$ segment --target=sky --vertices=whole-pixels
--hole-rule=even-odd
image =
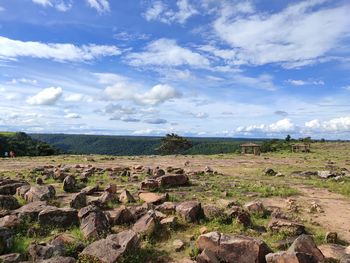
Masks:
[[[304,1],[258,0],[127,0],[0,0],[0,131],[23,131],[31,133],[69,133],[127,135],[162,135],[172,132],[185,136],[222,137],[267,137],[282,138],[289,134],[296,138],[310,136],[314,138],[341,139],[350,139],[350,2],[346,0],[308,0]]]

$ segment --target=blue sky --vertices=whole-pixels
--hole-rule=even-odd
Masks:
[[[127,1],[87,0],[0,0],[0,130],[33,132],[141,135],[162,135],[170,131],[189,136],[252,137],[285,137],[287,133],[297,137],[311,136],[315,138],[350,139],[350,8],[349,2],[332,0],[287,1],[183,0],[133,0]]]

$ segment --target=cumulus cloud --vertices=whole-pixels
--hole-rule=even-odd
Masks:
[[[316,132],[317,133],[339,133],[350,132],[350,117],[341,117],[337,118],[331,119],[327,121],[321,121],[317,119],[312,120],[305,123],[305,126],[308,131]]]
[[[29,57],[47,59],[52,59],[56,61],[63,62],[78,62],[95,60],[95,59],[106,56],[113,56],[120,55],[121,51],[115,46],[101,45],[90,44],[88,45],[76,46],[72,44],[50,43],[46,43],[29,41],[25,41],[15,40],[0,36],[0,59],[13,59],[19,57]]]
[[[64,97],[64,100],[68,102],[79,102],[83,100],[84,96],[83,94],[77,93],[71,93],[73,94],[69,94]]]
[[[62,88],[58,87],[49,87],[51,88],[47,88],[41,91],[35,95],[27,99],[27,103],[31,104],[32,105],[52,105],[56,103],[61,96],[62,96],[63,92]]]
[[[79,114],[75,113],[68,113],[63,117],[70,119],[80,119],[81,117]]]
[[[320,80],[298,80],[288,79],[286,82],[292,85],[298,86],[311,85],[325,85],[324,81]]]
[[[154,86],[150,89],[144,92],[144,87],[138,83],[134,83],[127,78],[123,76],[112,74],[97,73],[95,74],[99,79],[100,83],[109,85],[104,90],[106,100],[127,100],[132,101],[138,104],[145,105],[155,105],[163,103],[172,99],[180,98],[182,94],[174,88],[166,84],[159,84]]]
[[[240,134],[247,134],[245,135],[254,134],[260,135],[263,134],[278,134],[283,133],[292,132],[296,131],[296,127],[290,119],[286,118],[271,124],[267,124],[253,125],[243,127],[243,126],[236,128],[236,132]]]
[[[108,0],[86,0],[89,6],[92,8],[96,9],[99,14],[105,13],[106,12],[110,12],[110,6]]]
[[[209,60],[205,57],[198,53],[191,50],[187,48],[182,47],[177,44],[175,40],[167,39],[163,38],[152,42],[147,45],[144,52],[136,53],[131,53],[127,55],[126,59],[129,64],[133,66],[148,66],[146,65],[155,66],[180,66],[185,65],[192,66],[200,68],[204,68],[209,66]]]
[[[230,55],[232,59],[237,61],[241,64],[262,65],[269,63],[278,63],[288,67],[299,67],[305,65],[311,64],[329,54],[338,47],[350,32],[350,22],[348,15],[350,8],[348,4],[342,5],[338,5],[334,7],[322,6],[325,0],[313,0],[300,2],[289,6],[280,12],[276,13],[256,12],[242,16],[234,12],[227,12],[227,8],[222,10],[222,12],[218,19],[214,22],[213,26],[216,33],[219,37],[232,47],[233,51]]]
[[[166,24],[177,23],[184,24],[191,17],[199,13],[189,2],[188,0],[177,0],[176,4],[177,6],[177,10],[170,9],[165,3],[159,0],[151,2],[151,4],[143,15],[147,21],[159,21]]]

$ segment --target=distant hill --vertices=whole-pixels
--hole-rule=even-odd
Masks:
[[[79,135],[57,134],[29,134],[34,139],[45,142],[58,148],[65,153],[78,154],[95,154],[118,155],[124,155],[128,156],[135,155],[152,155],[157,154],[155,149],[159,147],[161,137],[131,136],[117,136],[95,135]],[[188,138],[194,146],[184,154],[209,154],[232,153],[239,151],[239,145],[243,142],[247,141],[258,142],[262,140],[251,139],[217,138]]]
[[[39,140],[34,139],[25,133],[21,132],[0,132],[0,157],[3,157],[5,152],[9,152],[11,151],[15,152],[17,156],[41,156],[58,154],[59,150],[53,147],[47,143]]]

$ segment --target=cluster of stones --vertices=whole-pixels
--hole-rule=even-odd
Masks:
[[[124,255],[131,251],[135,252],[140,248],[143,238],[162,233],[166,228],[175,230],[180,223],[200,224],[201,219],[210,220],[221,218],[226,222],[235,221],[245,227],[261,232],[288,233],[291,239],[281,241],[280,248],[285,251],[274,253],[262,240],[245,236],[232,236],[217,232],[207,232],[207,228],[201,228],[201,234],[195,243],[201,254],[188,261],[203,263],[232,262],[266,262],[273,263],[284,262],[289,263],[324,262],[325,258],[322,251],[315,245],[311,237],[306,234],[304,225],[294,221],[278,210],[268,211],[260,201],[249,202],[242,206],[231,200],[220,199],[217,204],[203,204],[195,200],[170,203],[168,193],[151,192],[154,190],[189,185],[189,174],[181,168],[168,167],[164,169],[157,167],[153,169],[141,166],[127,167],[98,168],[91,165],[74,165],[72,166],[49,166],[37,168],[32,172],[33,176],[40,174],[34,186],[25,181],[0,177],[0,262],[32,262],[61,263],[82,262],[102,262],[110,263],[119,262]],[[36,222],[42,227],[65,229],[75,226],[79,227],[85,239],[91,242],[87,245],[79,242],[77,238],[67,233],[62,233],[44,242],[30,244],[28,251],[29,258],[17,253],[8,254],[13,244],[15,230],[24,222]],[[132,182],[138,182],[139,178],[147,174],[146,179],[140,182],[138,193],[132,193],[125,189],[118,189],[117,184],[110,184],[102,189],[99,185],[82,187],[94,175],[100,175],[108,173],[111,178],[126,177]],[[267,227],[255,226],[251,219],[251,214],[265,215],[270,212],[272,218]],[[172,245],[175,251],[183,250],[187,244],[182,240],[175,240]],[[28,228],[27,236],[40,235],[41,228]],[[67,256],[67,247],[74,244],[76,257]],[[121,225],[128,228],[115,234],[113,227]],[[209,167],[200,173],[212,174],[216,173]],[[26,204],[21,206],[15,196],[25,199]],[[341,259],[343,263],[350,262],[349,258],[345,253]],[[54,179],[58,184],[44,184],[47,179]],[[110,202],[119,203],[118,207],[113,209],[108,206]],[[66,201],[60,203],[60,208],[54,205],[58,199]],[[56,193],[57,187],[62,187],[64,194]],[[334,241],[334,234],[327,237]],[[324,251],[330,248],[325,246]],[[137,202],[142,200],[143,204]]]

